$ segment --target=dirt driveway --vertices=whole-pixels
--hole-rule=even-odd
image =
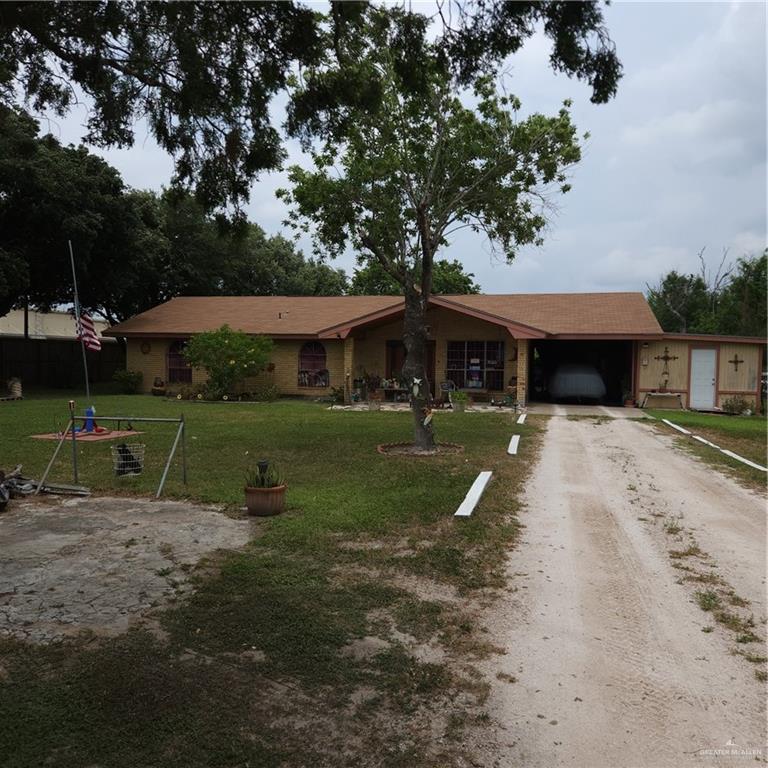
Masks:
[[[481,747],[483,765],[536,767],[623,768],[756,763],[737,751],[757,748],[765,760],[766,730],[765,686],[756,676],[766,665],[751,663],[734,651],[765,655],[766,500],[673,448],[671,438],[656,433],[651,425],[628,421],[550,419],[542,456],[527,490],[522,540],[511,555],[508,566],[510,592],[487,618],[487,625],[507,654],[489,661],[484,669],[492,685],[489,707],[495,738]],[[692,575],[734,587],[735,594],[752,602],[748,607],[727,607],[741,617],[753,614],[759,642],[738,645],[735,634],[698,606],[694,594],[708,585],[683,580]],[[670,556],[670,552],[689,552],[695,544],[710,556]],[[732,750],[724,759],[707,751]]]
[[[189,573],[203,555],[219,548],[241,547],[249,540],[252,521],[230,519],[214,508],[182,502],[102,497],[13,501],[0,517],[0,635],[44,643],[88,629],[101,635],[119,634],[160,606],[167,604],[189,590]]]

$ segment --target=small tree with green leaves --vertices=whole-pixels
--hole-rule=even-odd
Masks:
[[[312,230],[319,249],[334,256],[352,247],[365,263],[377,265],[398,285],[405,298],[404,337],[406,355],[403,373],[413,394],[414,445],[425,452],[435,447],[427,406],[429,394],[426,370],[428,332],[426,318],[429,299],[435,288],[435,257],[457,230],[467,228],[484,234],[492,246],[509,262],[521,245],[541,242],[550,207],[549,192],[567,192],[566,168],[580,160],[580,148],[566,103],[556,116],[537,114],[521,118],[517,98],[498,94],[491,78],[481,78],[475,83],[472,107],[463,103],[437,57],[426,60],[420,73],[426,86],[420,94],[408,90],[390,53],[389,29],[384,23],[366,64],[378,70],[383,87],[381,111],[356,113],[329,132],[321,146],[311,153],[315,169],[290,168],[291,190],[279,193],[291,204],[294,224]]]
[[[185,358],[192,367],[206,369],[208,376],[208,388],[213,395],[219,396],[232,391],[246,378],[257,374],[266,368],[273,349],[273,342],[268,338],[251,336],[241,331],[232,330],[228,325],[223,325],[219,329],[200,333],[191,338],[184,351]]]

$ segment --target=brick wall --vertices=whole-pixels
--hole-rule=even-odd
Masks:
[[[516,391],[517,400],[521,405],[525,405],[527,401],[528,373],[529,345],[529,340],[522,339],[517,341],[517,351],[518,355],[516,364],[517,368],[517,393]]]
[[[435,376],[437,384],[446,379],[447,347],[449,341],[503,341],[505,345],[504,374],[505,388],[511,378],[517,375],[517,364],[514,359],[517,342],[503,327],[442,308],[431,308],[427,314],[427,323],[429,327],[429,338],[435,342]],[[392,340],[401,340],[403,336],[403,324],[402,319],[359,331],[355,336],[354,359],[352,379],[359,378],[365,373],[384,377],[386,373],[386,342]]]
[[[288,395],[320,396],[328,394],[331,386],[342,387],[344,383],[344,350],[342,341],[331,340],[322,342],[326,352],[326,363],[330,376],[330,387],[298,387],[299,353],[304,341],[297,341],[276,341],[271,360],[274,365],[274,371],[265,371],[245,381],[241,388],[244,392],[257,385],[272,384],[277,386],[281,394]],[[143,375],[143,392],[149,392],[156,376],[167,382],[168,377],[167,364],[167,352],[172,339],[129,339],[127,343],[127,367],[131,370],[141,371]],[[192,376],[193,385],[205,383],[207,376],[203,369],[193,369]],[[179,389],[183,384],[168,384],[169,389]],[[146,351],[141,351],[144,344]]]

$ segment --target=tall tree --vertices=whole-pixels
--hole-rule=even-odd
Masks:
[[[72,285],[67,239],[73,240],[82,305],[115,323],[177,295],[297,294],[302,295],[329,295],[345,293],[347,280],[343,272],[305,256],[283,237],[268,237],[258,225],[242,221],[234,225],[222,217],[210,214],[192,195],[178,190],[155,192],[126,189],[118,171],[84,148],[64,147],[51,136],[38,136],[39,124],[27,115],[0,106],[0,315],[25,302],[44,308],[72,302]]]
[[[222,267],[222,280],[218,292],[224,295],[274,295],[317,296],[341,295],[347,291],[348,281],[343,270],[335,269],[319,260],[305,258],[301,251],[297,250],[292,242],[279,235],[268,237],[258,225],[248,224],[246,236],[235,241],[231,254]]]
[[[85,141],[101,146],[131,146],[138,117],[145,117],[153,137],[175,158],[177,182],[194,184],[199,198],[210,208],[247,199],[251,183],[260,171],[278,168],[283,158],[281,139],[270,118],[270,102],[296,70],[314,73],[291,108],[291,131],[310,135],[349,110],[378,111],[385,91],[378,70],[361,64],[360,55],[372,45],[378,9],[363,2],[331,2],[327,15],[299,2],[145,2],[138,0],[45,3],[8,0],[0,4],[0,102],[66,114],[82,91],[91,103]],[[596,2],[541,2],[530,0],[504,4],[489,0],[447,0],[430,16],[411,10],[403,11],[401,29],[388,41],[398,60],[398,73],[404,86],[416,90],[423,87],[422,67],[424,29],[434,21],[435,49],[444,65],[466,84],[480,72],[491,73],[507,55],[516,52],[538,27],[552,40],[551,66],[592,84],[594,101],[606,101],[614,92],[622,70],[604,26],[601,6]]]
[[[426,86],[418,93],[405,87],[388,42],[400,30],[399,15],[382,11],[376,39],[366,63],[380,70],[383,89],[381,111],[360,114],[331,130],[320,148],[311,153],[315,169],[290,168],[291,190],[280,193],[292,206],[294,223],[311,223],[317,246],[336,256],[349,245],[377,264],[400,286],[405,298],[404,333],[406,356],[403,373],[413,388],[412,407],[415,445],[426,452],[434,447],[432,424],[426,417],[429,392],[426,380],[427,308],[433,285],[435,257],[458,229],[469,228],[482,234],[510,262],[521,244],[541,242],[548,202],[547,190],[568,191],[564,169],[580,159],[580,150],[566,104],[554,118],[538,114],[522,119],[518,114],[519,102],[513,97],[498,95],[490,78],[480,78],[474,86],[475,108],[466,107],[454,92],[453,82],[436,57],[425,56],[420,75]]]
[[[692,274],[680,274],[672,269],[655,287],[647,286],[647,299],[660,325],[665,331],[683,333],[700,331],[701,322],[708,312],[710,301],[707,285],[701,276]]]
[[[434,262],[432,291],[436,294],[452,295],[465,294],[475,294],[480,292],[480,286],[473,281],[474,274],[465,272],[461,263],[456,260],[449,261],[440,259]],[[402,285],[395,280],[378,262],[370,261],[354,272],[350,285],[349,293],[356,295],[396,295],[402,293]]]
[[[718,311],[718,333],[765,337],[767,332],[768,282],[768,248],[760,255],[745,256],[739,259],[730,281],[724,288],[720,297]]]
[[[766,332],[767,275],[768,250],[760,255],[747,255],[739,259],[735,266],[726,263],[727,248],[716,271],[709,269],[703,260],[703,248],[700,254],[701,268],[699,274],[680,274],[674,270],[665,275],[655,287],[648,286],[647,299],[662,328],[669,332],[740,335],[764,337]]]
[[[126,263],[124,249],[137,225],[135,211],[126,201],[122,179],[115,169],[83,148],[63,147],[52,136],[38,137],[38,123],[25,114],[0,106],[0,314],[4,314],[26,296],[35,304],[46,306],[72,301],[72,283],[67,240],[72,239],[77,259],[83,304],[91,308],[101,287],[112,283]]]

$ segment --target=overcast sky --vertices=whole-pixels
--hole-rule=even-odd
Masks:
[[[511,62],[506,87],[521,98],[524,110],[554,114],[565,98],[572,98],[574,119],[580,133],[590,132],[582,161],[572,172],[573,191],[558,198],[559,212],[551,222],[543,247],[524,249],[510,266],[492,259],[482,236],[462,231],[443,255],[461,260],[487,293],[572,291],[643,290],[670,269],[698,271],[697,252],[706,245],[709,264],[717,262],[725,246],[734,258],[766,247],[766,6],[762,3],[616,3],[605,10],[607,23],[625,70],[616,98],[604,106],[589,103],[589,87],[549,70],[547,41],[535,36]],[[130,186],[158,189],[169,182],[173,163],[140,126],[133,149],[95,151],[117,168]],[[273,191],[286,183],[283,174],[272,174],[255,183],[247,213],[269,233],[281,233],[286,210]],[[77,110],[64,120],[42,125],[66,142],[78,142],[85,110]],[[352,257],[335,262],[351,273]],[[300,152],[292,145],[290,162],[301,162]]]

